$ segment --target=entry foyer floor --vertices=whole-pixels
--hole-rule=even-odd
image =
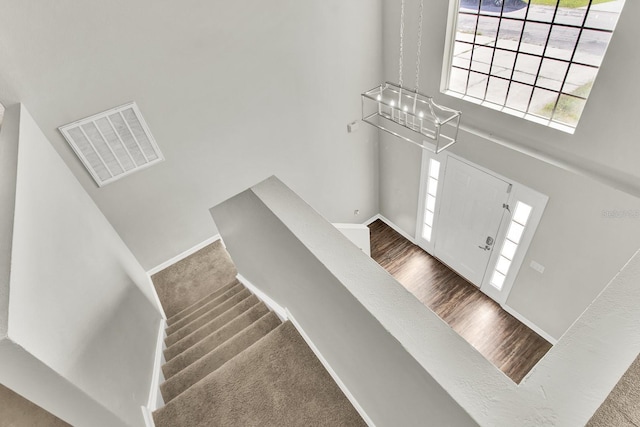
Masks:
[[[493,364],[515,382],[519,383],[552,346],[548,342],[504,310],[495,302],[449,268],[420,248],[410,242],[382,221],[378,220],[369,225],[371,233],[371,257],[397,279],[401,284],[427,307],[434,312]]]

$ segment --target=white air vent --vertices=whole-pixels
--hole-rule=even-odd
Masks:
[[[139,170],[164,160],[160,151],[136,104],[133,102],[60,127],[59,129],[99,186],[103,186]]]

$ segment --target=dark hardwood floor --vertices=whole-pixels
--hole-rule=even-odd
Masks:
[[[369,226],[371,233],[371,256],[417,298],[440,317],[493,364],[515,382],[519,383],[531,369],[546,353],[553,346],[501,308],[499,305],[449,268],[417,246],[410,242],[382,221],[378,220]]]

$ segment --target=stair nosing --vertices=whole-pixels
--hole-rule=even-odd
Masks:
[[[175,401],[182,397],[182,395],[186,393],[192,388],[203,381],[207,381],[214,375],[218,375],[222,368],[229,364],[241,354],[244,353],[273,333],[284,326],[288,322],[282,322],[273,329],[267,334],[262,337],[242,352],[223,364],[221,367],[210,373],[198,381],[169,401],[165,403],[165,404],[162,408],[158,408],[153,414],[172,404],[176,405]]]
[[[174,339],[170,337],[176,337],[180,332],[192,327],[195,322],[201,321],[203,317],[210,315],[212,311],[218,310],[222,304],[211,309],[182,327],[179,329],[166,336],[164,340],[167,347],[171,347],[174,344],[168,344],[169,340],[170,341]],[[236,306],[252,296],[252,294],[246,290],[248,293],[228,308],[220,313],[210,321],[214,320],[221,315],[225,313]],[[231,298],[227,299],[223,304],[228,302],[237,295],[245,291],[243,290]],[[184,336],[183,337],[174,342],[174,343],[184,338]],[[189,335],[191,332],[190,333],[185,336]]]
[[[236,277],[235,279],[229,282],[225,285],[208,294],[193,303],[179,312],[173,315],[167,319],[167,326],[171,326],[182,318],[187,316],[186,315],[176,319],[177,316],[180,316],[187,311],[193,308],[197,304],[201,302],[202,300],[206,299],[219,292],[225,288],[228,288],[219,294],[222,295],[239,283],[240,283]]]
[[[163,384],[168,382],[173,378],[191,367],[237,337],[248,329],[270,316],[275,317],[278,323],[265,334],[235,355],[230,359],[229,359],[212,371],[207,374],[172,398],[165,402],[165,405],[177,398],[183,393],[204,379],[209,375],[224,367],[229,361],[246,351],[261,340],[271,332],[281,325],[282,323],[276,314],[269,310],[264,314],[249,325],[242,329],[196,360],[192,362],[184,368],[176,373],[172,376],[164,381]]]
[[[190,350],[223,328],[218,328],[217,330],[209,334],[205,337],[193,345],[185,349],[181,352],[175,355],[174,357],[163,364],[163,367],[173,360],[178,357],[182,354]],[[200,356],[181,369],[175,372],[171,375],[165,378],[165,381],[171,378],[181,372],[189,366],[194,363],[201,358],[205,356],[208,352]],[[261,318],[266,315],[272,312],[262,301],[260,301],[250,308],[253,309],[261,305],[261,304],[265,307],[267,311]],[[209,352],[214,350],[229,339],[236,335],[239,331],[227,339],[218,344],[216,347],[212,348]],[[247,314],[248,310],[244,312],[243,311],[242,315]],[[236,320],[236,319],[241,316],[237,316],[232,320]],[[227,326],[230,322],[229,322],[223,326]]]
[[[223,315],[245,301],[250,298],[254,294],[252,294],[243,299],[233,306],[218,316],[182,338],[166,348],[164,351],[168,350],[193,334],[206,327],[213,322],[219,317]],[[239,317],[245,314],[245,313],[261,303],[256,297],[257,301],[246,309],[238,314],[222,325],[210,333],[214,333]],[[211,334],[209,334],[191,346],[195,345],[203,339],[204,339]],[[190,347],[182,351],[185,351],[192,346]]]
[[[179,328],[175,330],[178,330],[187,325],[197,318],[215,308],[229,299],[246,289],[240,282],[216,298],[208,302],[202,306],[198,308],[181,319],[168,326],[167,330],[174,328]],[[211,304],[213,305],[207,309],[200,315],[181,326],[177,326],[182,322],[183,322],[206,307]],[[217,301],[224,297],[227,298]]]

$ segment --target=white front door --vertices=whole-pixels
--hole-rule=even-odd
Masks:
[[[476,286],[481,287],[496,240],[505,209],[503,205],[507,203],[510,189],[510,184],[455,158],[449,156],[446,164],[437,225],[435,233],[434,255]]]

